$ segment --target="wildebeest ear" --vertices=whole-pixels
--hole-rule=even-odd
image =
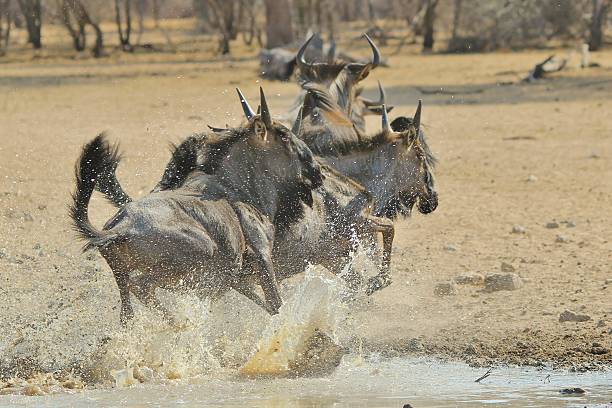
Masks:
[[[266,142],[268,141],[268,137],[266,125],[258,117],[253,123],[255,135],[260,139]]]

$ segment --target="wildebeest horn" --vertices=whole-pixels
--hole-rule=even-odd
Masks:
[[[385,91],[380,82],[379,80],[378,82],[379,94],[379,100],[377,101],[373,101],[365,98],[361,98],[365,105],[369,107],[372,106],[378,106],[382,105],[386,103],[386,95]]]
[[[300,68],[301,69],[310,67],[310,64],[307,63],[304,57],[305,52],[310,43],[314,38],[315,34],[313,33],[302,46],[299,50],[297,54],[296,59],[297,63]]]
[[[265,96],[264,92],[262,87],[260,87],[260,99],[261,113],[261,117],[266,127],[271,127],[272,125],[272,119],[270,113]]]
[[[250,120],[255,116],[255,113],[250,106],[239,88],[236,88],[237,93],[238,93],[243,110],[247,119]]]
[[[292,132],[295,136],[300,134],[303,116],[303,107],[301,107],[299,111],[295,121],[292,128]]]
[[[215,133],[222,133],[227,131],[230,129],[224,128],[219,128],[208,125],[207,126],[208,128]]]
[[[380,52],[378,48],[370,38],[367,34],[364,34],[365,37],[372,49],[373,55],[372,63],[371,63],[373,67],[377,67],[380,63]]]
[[[389,124],[389,123],[386,106],[383,103],[382,108],[382,127],[383,131],[387,131],[392,132],[392,130]]]
[[[418,133],[420,128],[421,114],[422,105],[422,101],[423,100],[419,99],[417,109],[413,118],[413,124],[417,130],[417,135]]]

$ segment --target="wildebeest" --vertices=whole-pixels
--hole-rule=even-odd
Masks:
[[[306,143],[317,157],[342,174],[360,183],[374,198],[372,215],[392,219],[400,215],[409,216],[417,201],[419,211],[426,214],[435,210],[438,203],[438,196],[435,190],[433,172],[436,161],[428,146],[424,135],[420,127],[421,109],[420,100],[414,118],[398,117],[390,125],[386,108],[382,109],[382,130],[374,135],[366,135],[359,131],[346,116],[330,94],[322,87],[315,84],[306,84],[307,93],[304,102],[302,115],[305,122],[299,135]],[[383,286],[390,283],[390,278],[382,274],[377,285]]]
[[[124,325],[133,314],[129,296],[131,292],[145,304],[161,308],[154,295],[156,287],[178,290],[187,288],[196,290],[200,296],[215,297],[232,288],[253,300],[271,313],[276,313],[282,303],[271,258],[275,232],[274,223],[295,222],[303,215],[303,203],[312,204],[311,191],[322,184],[321,171],[305,144],[283,125],[272,120],[264,95],[261,89],[261,115],[256,115],[241,95],[241,101],[249,120],[245,126],[228,130],[221,135],[195,140],[202,144],[201,153],[206,155],[206,169],[191,174],[189,179],[176,189],[165,189],[163,182],[155,191],[140,199],[128,202],[99,230],[89,222],[88,204],[97,182],[107,180],[118,164],[117,148],[111,148],[102,134],[85,146],[76,167],[76,187],[70,212],[75,229],[86,242],[85,248],[97,248],[113,271],[120,292],[121,304],[120,320]],[[256,271],[265,297],[264,303],[253,290],[250,271]],[[178,167],[164,174],[170,186],[182,176]],[[121,188],[117,185],[105,189],[116,193]],[[130,275],[139,270],[139,277]]]
[[[296,62],[299,69],[299,76],[298,81],[301,86],[305,84],[315,84],[328,90],[339,105],[361,131],[365,131],[365,121],[364,116],[370,114],[379,114],[380,102],[369,100],[360,96],[362,90],[357,88],[357,84],[368,76],[371,71],[380,65],[381,58],[379,50],[372,40],[365,33],[364,35],[372,50],[373,56],[370,62],[329,61],[325,62],[306,62],[305,55],[308,47],[315,37],[313,33],[302,46],[296,55]],[[297,117],[297,113],[302,105],[307,91],[303,89],[294,102],[286,119],[293,123]],[[380,99],[384,99],[384,91],[379,83]],[[388,106],[389,111],[393,108]]]
[[[380,266],[386,275],[389,269],[394,230],[392,221],[369,215],[371,204],[371,195],[359,184],[327,166],[321,166],[321,170],[325,177],[320,187],[312,191],[312,201],[303,207],[303,216],[293,222],[288,222],[280,217],[274,217],[273,222],[275,238],[272,256],[276,276],[278,280],[303,272],[309,264],[321,264],[334,273],[340,273],[350,260],[350,253],[358,243],[375,240],[377,233],[381,233],[383,238],[382,260]],[[176,148],[163,176],[155,190],[179,189],[186,185],[192,186],[195,190],[198,177],[193,181],[193,175],[202,172],[213,174],[206,152],[208,144],[198,144],[192,136]],[[114,174],[116,165],[108,166],[111,171],[101,178],[100,188],[114,204],[120,207],[125,203],[127,195],[121,188]],[[203,195],[207,194],[208,184],[202,182],[199,186]],[[222,134],[229,130],[213,128],[215,132]],[[248,117],[249,107],[245,111]]]

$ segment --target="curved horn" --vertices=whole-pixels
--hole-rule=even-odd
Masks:
[[[265,96],[264,92],[262,87],[260,87],[260,99],[261,113],[261,117],[266,127],[271,127],[272,123],[272,119],[270,113]]]
[[[392,131],[392,130],[389,124],[389,123],[386,107],[383,103],[382,108],[382,127],[383,131],[393,132]]]
[[[413,118],[413,124],[417,130],[417,135],[420,128],[421,114],[422,105],[422,101],[423,100],[419,99],[417,109]]]
[[[297,54],[296,59],[297,63],[301,70],[302,69],[306,69],[310,68],[310,64],[307,63],[304,57],[305,52],[310,43],[314,38],[315,34],[313,33],[302,46],[299,50]]]
[[[241,104],[245,115],[248,120],[251,120],[255,115],[255,113],[250,106],[239,88],[236,88],[236,90],[240,99]]]
[[[224,128],[220,128],[214,127],[210,125],[207,125],[207,126],[212,132],[217,133],[222,133],[227,131],[230,129]]]
[[[329,47],[327,56],[328,62],[329,64],[333,64],[335,60],[336,54],[336,42],[333,40],[332,40]]]
[[[299,111],[295,121],[292,128],[292,133],[296,136],[300,134],[301,130],[302,123],[303,117],[303,107],[301,107]]]
[[[378,81],[379,95],[379,99],[378,101],[374,101],[364,98],[362,98],[362,100],[366,106],[370,107],[371,106],[378,106],[382,105],[386,103],[386,93],[380,81]]]
[[[380,52],[378,48],[367,34],[364,34],[364,36],[370,45],[372,49],[373,55],[372,63],[371,63],[373,67],[376,67],[380,65],[381,55],[380,57]]]

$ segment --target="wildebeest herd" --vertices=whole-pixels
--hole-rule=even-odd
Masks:
[[[434,211],[438,203],[433,174],[435,159],[428,147],[420,125],[421,101],[413,117],[398,117],[390,122],[383,88],[379,83],[380,100],[373,101],[362,98],[358,86],[380,62],[380,51],[366,35],[373,52],[372,62],[306,62],[304,53],[312,37],[302,46],[297,56],[301,92],[286,117],[292,128],[273,118],[261,87],[258,107],[255,111],[238,88],[238,96],[247,121],[235,128],[218,128],[188,137],[176,147],[158,185],[144,198],[132,200],[114,176],[121,157],[116,146],[110,145],[103,133],[85,145],[76,166],[76,186],[70,213],[76,231],[86,242],[85,249],[98,249],[112,270],[120,293],[121,305],[120,320],[124,325],[133,315],[130,293],[145,305],[157,308],[171,322],[172,316],[154,295],[157,287],[175,291],[189,290],[201,297],[217,298],[232,288],[272,314],[276,314],[283,301],[278,281],[305,271],[309,264],[322,265],[337,274],[350,267],[350,254],[358,243],[371,249],[372,258],[379,259],[379,272],[365,283],[365,291],[370,294],[392,283],[389,271],[395,218],[410,215],[415,204],[422,214]],[[89,222],[88,205],[95,188],[102,193],[120,210],[99,230]],[[365,134],[365,115],[381,115],[382,129],[374,134]],[[358,273],[348,273],[352,285],[361,278]],[[382,248],[379,248],[378,232],[382,235]],[[258,293],[257,284],[262,288],[263,300]]]

